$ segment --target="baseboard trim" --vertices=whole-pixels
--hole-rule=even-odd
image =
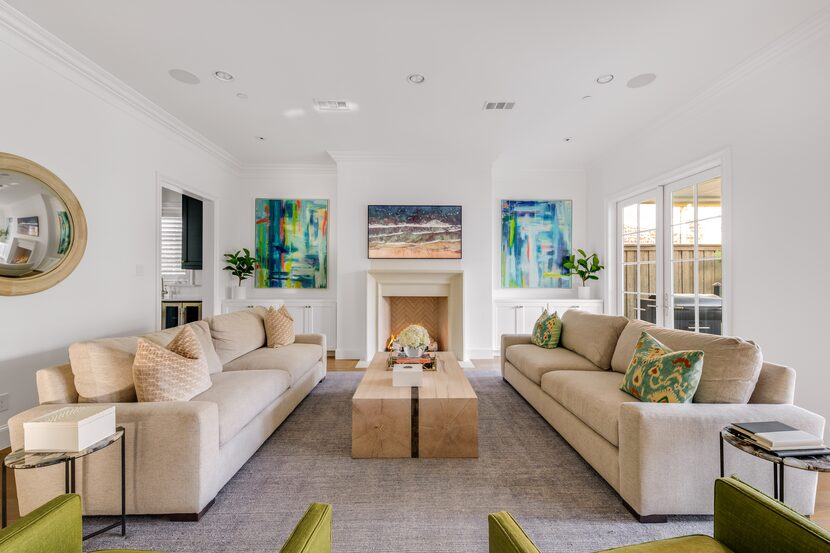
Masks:
[[[0,426],[0,450],[10,447],[10,439],[9,428],[7,424]]]
[[[177,513],[165,515],[168,520],[175,522],[198,522],[215,503],[215,499],[213,499],[198,513]]]

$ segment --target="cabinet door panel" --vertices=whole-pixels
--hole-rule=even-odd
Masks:
[[[285,306],[294,321],[294,330],[295,334],[306,334],[306,307],[303,305],[298,306],[285,304]]]
[[[517,308],[513,305],[498,305],[497,303],[495,310],[496,319],[495,326],[494,349],[500,349],[501,337],[504,334],[514,334],[518,333],[518,329],[516,321]]]
[[[326,337],[327,349],[334,349],[336,345],[336,309],[334,305],[312,305],[310,308],[310,313],[309,332],[324,334]]]
[[[521,311],[521,318],[520,316],[521,327],[519,332],[523,334],[528,334],[532,332],[535,323],[545,310],[547,306],[540,304],[530,304],[522,306]]]

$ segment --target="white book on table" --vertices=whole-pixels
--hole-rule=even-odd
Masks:
[[[819,437],[800,430],[793,430],[789,431],[785,431],[763,432],[755,434],[755,438],[758,443],[763,446],[773,450],[781,449],[817,448],[823,446],[823,440]]]
[[[85,449],[115,433],[115,406],[78,405],[59,409],[24,423],[24,450],[28,452],[77,452]]]

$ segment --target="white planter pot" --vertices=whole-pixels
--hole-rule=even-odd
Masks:
[[[246,299],[246,288],[242,286],[231,286],[231,299]]]
[[[578,298],[581,299],[591,299],[591,288],[587,286],[579,286],[578,289]]]

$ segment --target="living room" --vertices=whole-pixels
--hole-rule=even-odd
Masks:
[[[8,532],[43,504],[63,500],[87,534],[113,523],[116,527],[83,542],[83,550],[260,551],[279,549],[311,503],[337,551],[523,551],[519,525],[541,551],[593,551],[697,534],[732,550],[758,550],[747,536],[727,538],[719,517],[740,516],[717,508],[718,489],[739,489],[731,474],[758,490],[757,503],[796,509],[795,526],[816,528],[814,551],[827,550],[830,513],[830,456],[778,456],[725,430],[741,423],[781,422],[826,442],[828,376],[821,357],[828,299],[788,288],[800,275],[830,269],[816,233],[830,198],[821,169],[830,145],[830,8],[823,0],[704,2],[359,3],[77,2],[1,0],[0,59],[6,77],[0,143],[0,458],[8,455],[8,529],[0,531],[0,553],[32,550]],[[25,469],[9,460],[24,449],[24,424],[68,406],[103,410],[123,432],[89,455]],[[184,362],[195,338],[202,354],[200,389],[185,401],[141,401],[139,353]],[[652,399],[622,387],[648,344],[690,365],[695,377]],[[422,385],[395,386],[387,360],[406,348],[396,369]],[[40,452],[17,462],[44,462]]]

